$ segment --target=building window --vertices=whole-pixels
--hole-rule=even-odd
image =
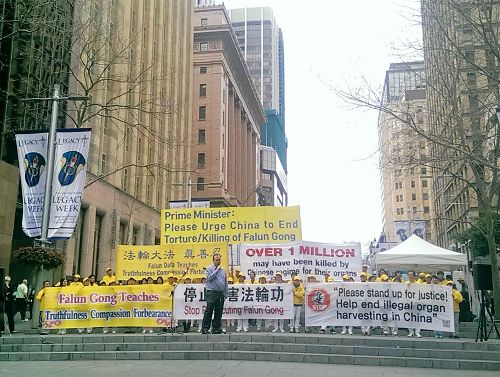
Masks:
[[[140,196],[140,178],[138,177],[136,177],[135,182],[135,194],[136,198],[139,198]]]
[[[428,193],[424,193],[423,196],[423,200],[428,200],[429,198],[429,194]]]
[[[205,84],[200,84],[199,89],[199,96],[202,97],[206,97],[206,93],[207,85]]]
[[[428,183],[427,180],[423,180],[422,183],[422,187],[428,187]]]
[[[123,191],[127,191],[128,185],[128,169],[124,167],[121,179],[121,187]]]
[[[206,74],[207,72],[207,67],[205,66],[201,66],[200,69],[200,74]]]
[[[396,195],[396,202],[399,202],[399,195]]]
[[[198,144],[205,144],[206,140],[206,136],[205,129],[200,129],[198,132]]]
[[[424,207],[423,213],[424,212],[425,213],[429,213],[429,207]]]
[[[421,170],[421,174],[427,174],[427,168],[426,167],[422,167]]]
[[[102,175],[106,174],[106,156],[103,152],[103,154],[101,154],[100,169],[100,175]]]
[[[401,193],[400,198],[400,202],[403,202],[403,196]]]
[[[198,153],[197,160],[197,164],[198,168],[204,168],[205,166],[205,157],[206,157],[205,153]]]
[[[198,119],[201,120],[206,120],[206,106],[199,106],[199,114]]]
[[[412,180],[411,183],[411,188],[415,188],[415,181]]]
[[[208,24],[208,19],[206,18],[201,18],[201,26],[206,27]]]
[[[415,201],[416,199],[416,195],[414,192],[412,195],[412,200]]]
[[[204,191],[205,186],[205,182],[204,178],[200,177],[197,180],[197,191]]]
[[[416,214],[417,212],[417,207],[413,207],[413,214]]]
[[[208,42],[201,42],[200,45],[200,51],[208,51]]]
[[[395,185],[395,189],[398,189],[399,187],[398,182],[396,182]]]

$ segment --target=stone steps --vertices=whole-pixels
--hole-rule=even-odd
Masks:
[[[478,370],[500,370],[500,342],[495,340],[479,343],[468,340],[427,339],[376,337],[299,334],[241,334],[221,335],[181,334],[141,335],[90,335],[7,336],[0,339],[0,360],[55,360],[174,360],[221,360],[289,361],[298,362],[368,365]]]

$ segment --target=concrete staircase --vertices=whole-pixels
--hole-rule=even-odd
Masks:
[[[294,362],[409,367],[500,371],[500,341],[494,339],[482,343],[467,339],[442,339],[394,337],[352,335],[352,336],[305,334],[268,334],[255,333],[214,335],[192,334],[154,334],[148,335],[130,334],[112,334],[26,336],[11,335],[0,338],[0,360],[38,361],[43,360],[163,360],[229,360],[279,361]]]

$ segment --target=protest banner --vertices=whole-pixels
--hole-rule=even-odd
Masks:
[[[227,319],[289,319],[293,318],[293,304],[292,285],[288,284],[271,284],[255,285],[237,284],[235,285],[229,285],[228,297],[225,301],[222,318]],[[174,301],[174,316],[175,320],[188,319],[202,319],[204,311],[206,307],[205,292],[205,286],[201,284],[194,284],[190,285],[180,284],[175,288]]]
[[[274,244],[239,244],[239,260],[234,263],[239,264],[242,270],[246,274],[253,270],[257,275],[264,274],[269,278],[278,272],[282,273],[283,279],[289,279],[293,273],[301,276],[314,275],[323,281],[323,276],[327,273],[334,278],[339,278],[346,273],[356,279],[361,271],[362,260],[361,255],[361,247],[359,243],[345,244],[328,244],[303,241],[294,243]]]
[[[49,238],[70,238],[77,224],[81,203],[81,199],[86,178],[87,163],[90,144],[91,129],[87,128],[69,128],[57,130],[56,141],[54,173],[52,183],[52,199],[50,207],[50,213],[48,235]]]
[[[170,296],[171,288],[166,285],[149,285],[143,286],[133,285],[131,286],[110,286],[60,287],[46,288],[42,303],[42,319],[44,328],[77,328],[100,327],[169,327],[172,317],[172,301]]]
[[[16,133],[16,140],[21,181],[23,208],[22,228],[25,234],[29,237],[36,237],[41,235],[41,229],[45,190],[48,141],[48,132],[32,131],[20,131]]]
[[[454,331],[453,301],[451,287],[436,285],[397,283],[340,283],[332,283],[310,284],[306,286],[305,311],[305,318],[306,326],[379,326],[400,327],[421,329],[450,332]]]
[[[300,211],[299,207],[232,207],[228,208],[198,208],[162,210],[161,215],[161,244],[230,243],[278,243],[298,241],[302,239],[301,232]]]
[[[164,280],[170,274],[180,278],[187,270],[187,275],[193,278],[201,278],[204,274],[203,268],[212,264],[212,256],[216,253],[221,254],[221,266],[228,272],[227,244],[216,244],[204,245],[197,244],[193,245],[118,245],[116,248],[116,267],[115,272],[117,280],[126,280],[132,277],[139,279],[150,276],[154,278],[161,276]]]

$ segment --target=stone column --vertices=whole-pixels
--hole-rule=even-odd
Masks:
[[[83,224],[81,236],[81,262],[80,271],[74,271],[82,276],[87,276],[92,273],[92,268],[94,252],[94,237],[96,214],[96,207],[91,203],[85,212],[83,220]]]

